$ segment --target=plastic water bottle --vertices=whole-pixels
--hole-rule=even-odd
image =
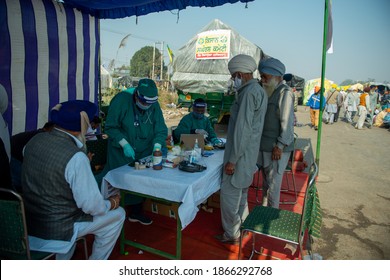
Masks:
[[[173,147],[174,145],[173,135],[172,137],[171,135],[170,140],[170,146]]]
[[[194,149],[193,149],[194,151],[195,161],[194,161],[195,163],[199,161],[201,157],[201,148],[200,148],[198,143],[198,139],[195,139]]]

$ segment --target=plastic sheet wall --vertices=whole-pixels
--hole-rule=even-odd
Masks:
[[[258,64],[265,56],[261,48],[252,43],[230,27],[219,20],[215,19],[201,30],[197,33],[213,30],[231,30],[230,35],[230,53],[228,59],[196,59],[195,55],[198,33],[184,46],[177,51],[173,63],[173,71],[172,82],[176,89],[179,89],[185,92],[189,92],[205,94],[207,92],[227,92],[229,80],[231,76],[228,70],[228,61],[237,54],[246,54],[252,56]],[[257,70],[255,75],[259,76]]]

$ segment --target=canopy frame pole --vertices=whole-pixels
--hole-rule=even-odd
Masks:
[[[102,97],[101,80],[101,44],[99,43],[98,60],[98,97],[98,109],[99,107],[98,115],[100,118],[100,110],[102,106]],[[99,42],[100,42],[100,34],[101,36],[100,27],[100,19],[98,19],[98,30]]]
[[[323,39],[322,56],[322,62],[321,79],[320,100],[319,119],[318,128],[317,139],[316,152],[316,156],[315,161],[318,167],[318,170],[320,170],[320,151],[321,143],[322,125],[323,105],[324,90],[324,86],[326,67],[326,50],[327,45],[328,19],[329,10],[328,12],[329,3],[327,2],[330,0],[325,0],[324,19]]]

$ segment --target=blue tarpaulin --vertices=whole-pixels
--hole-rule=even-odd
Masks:
[[[85,12],[95,17],[103,19],[111,19],[146,15],[150,13],[172,10],[182,10],[189,6],[192,7],[214,7],[223,5],[227,3],[233,3],[240,2],[245,3],[255,1],[253,0],[63,0],[62,2],[83,12]]]
[[[222,5],[226,3],[249,2],[254,0],[101,0],[0,0],[0,84],[4,86],[8,96],[8,110],[3,114],[11,135],[21,132],[34,130],[43,126],[49,119],[48,115],[52,107],[61,102],[74,99],[87,100],[98,103],[99,59],[99,48],[100,44],[99,23],[99,18],[119,18],[145,15],[150,13],[168,10],[182,10],[188,6],[201,7],[213,7]]]

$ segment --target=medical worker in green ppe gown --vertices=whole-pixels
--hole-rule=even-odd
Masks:
[[[193,106],[193,111],[182,118],[179,124],[176,129],[172,133],[175,144],[180,142],[180,138],[182,134],[202,134],[206,141],[214,145],[222,144],[222,140],[218,139],[216,134],[209,119],[204,115],[206,111],[207,104],[204,99],[199,98],[194,101]]]
[[[153,151],[157,148],[161,149],[165,144],[168,132],[158,100],[158,90],[153,80],[149,79],[141,79],[136,88],[130,88],[119,93],[113,98],[110,104],[105,125],[105,132],[109,137],[108,145],[107,162],[105,168],[106,172],[115,168],[131,163],[147,156],[152,155]],[[128,218],[130,222],[140,222],[141,224],[148,225],[152,223],[150,219],[142,214],[142,205],[144,198],[132,195],[126,195],[125,200],[125,205],[131,205],[131,213]]]

